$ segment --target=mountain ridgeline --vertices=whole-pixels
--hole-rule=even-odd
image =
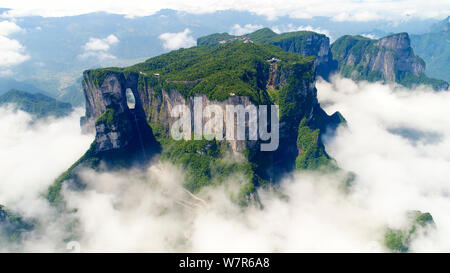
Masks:
[[[200,37],[197,41],[197,45],[216,45],[236,41],[243,41],[269,44],[277,46],[288,52],[299,53],[304,56],[316,56],[315,62],[317,75],[318,75],[327,80],[331,73],[335,72],[337,68],[337,62],[333,60],[330,48],[330,40],[326,35],[308,31],[300,31],[278,34],[267,28],[263,28],[252,33],[240,36],[236,36],[225,33],[212,34],[204,37]]]
[[[231,35],[227,33],[219,33],[201,37],[197,41],[197,45],[208,45],[212,46],[239,41],[250,43],[256,43],[271,44],[279,47],[286,51],[300,54],[304,56],[315,56],[316,73],[327,81],[332,73],[339,73],[343,76],[357,80],[395,82],[411,88],[416,85],[430,85],[436,90],[449,90],[447,81],[426,77],[425,72],[425,61],[414,54],[408,33],[394,34],[377,40],[364,37],[347,35],[338,39],[330,46],[329,38],[324,35],[309,31],[300,31],[278,34],[267,28],[264,28],[249,34],[238,36]],[[439,61],[443,67],[448,65],[444,58],[427,58],[434,63]],[[440,78],[446,79],[447,75],[443,76],[445,69],[440,72]],[[439,27],[446,33],[447,27]],[[422,54],[430,55],[421,50]],[[434,51],[443,51],[439,48]],[[437,73],[432,69],[433,75]],[[413,40],[417,40],[415,35]]]
[[[33,115],[38,118],[42,118],[50,116],[59,117],[67,116],[69,114],[73,111],[73,109],[70,103],[64,103],[40,93],[29,93],[24,91],[16,90],[11,90],[0,96],[0,106],[8,104],[13,104],[18,110],[24,111]]]
[[[416,85],[430,85],[436,90],[448,90],[449,84],[442,80],[430,78],[425,75],[425,63],[422,58],[414,54],[408,33],[399,33],[376,40],[360,36],[353,36],[347,35],[340,38],[333,43],[331,48],[334,59],[338,61],[339,72],[342,76],[358,80],[393,82],[399,83],[407,87],[412,87]]]
[[[60,201],[59,191],[63,181],[68,179],[77,180],[77,166],[100,167],[99,161],[110,162],[115,168],[134,162],[142,163],[150,159],[152,155],[159,154],[162,160],[167,160],[183,167],[186,171],[186,188],[194,192],[206,185],[221,183],[229,175],[242,174],[248,182],[242,188],[237,200],[248,200],[258,186],[277,181],[282,174],[295,168],[301,169],[338,168],[326,152],[320,136],[328,130],[336,128],[344,119],[338,112],[329,117],[318,104],[315,82],[316,71],[315,58],[287,52],[273,45],[238,42],[213,46],[201,46],[173,51],[127,68],[110,68],[85,71],[83,85],[86,101],[86,116],[81,119],[83,130],[96,130],[95,140],[86,154],[55,182],[49,191],[49,200],[53,202]],[[171,125],[178,119],[171,117],[171,109],[178,104],[186,105],[193,112],[193,98],[202,97],[203,105],[217,104],[225,111],[225,105],[279,105],[279,148],[271,152],[260,152],[260,140],[173,140],[170,135]],[[127,103],[127,89],[133,93],[135,104],[132,110]],[[229,153],[239,156],[240,160],[229,161]]]

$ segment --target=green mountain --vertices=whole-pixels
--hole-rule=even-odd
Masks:
[[[222,183],[228,176],[241,174],[247,181],[236,198],[240,202],[244,203],[251,199],[257,187],[278,180],[285,172],[294,169],[325,169],[336,170],[335,162],[326,152],[320,136],[328,130],[336,128],[343,119],[338,113],[328,117],[317,102],[317,91],[314,86],[315,80],[315,58],[287,52],[276,46],[257,43],[234,42],[213,46],[199,46],[170,52],[126,68],[110,68],[85,71],[83,83],[86,100],[86,116],[81,119],[84,130],[95,130],[96,137],[88,152],[67,171],[58,178],[49,190],[48,198],[53,204],[63,202],[59,192],[63,182],[69,179],[77,186],[82,187],[77,178],[77,167],[84,166],[95,168],[110,166],[114,168],[126,167],[133,163],[146,164],[154,154],[161,154],[160,158],[174,163],[186,170],[186,188],[194,193],[204,186]],[[201,96],[203,105],[216,104],[225,109],[225,105],[279,105],[279,147],[274,151],[260,151],[261,140],[172,140],[169,129],[176,120],[170,116],[172,107],[179,104],[185,105],[194,113],[194,96]],[[134,108],[129,108],[127,102],[127,90],[131,90],[134,97]],[[226,154],[236,154],[246,160],[235,161],[230,159]]]
[[[337,60],[340,73],[344,76],[356,80],[380,81],[389,82],[396,82],[409,87],[421,84],[430,85],[437,90],[443,89],[448,90],[448,83],[442,80],[430,78],[425,75],[425,62],[419,57],[415,55],[411,45],[409,35],[406,33],[395,34],[376,40],[360,36],[353,36],[347,35],[340,38],[333,43],[331,48],[334,60]]]
[[[19,109],[21,110],[37,116],[39,118],[50,116],[61,117],[69,114],[73,110],[72,106],[68,103],[60,102],[52,98],[42,94],[38,93],[32,94],[27,92],[16,90],[10,90],[10,91],[0,96],[0,105],[13,104]]]
[[[432,26],[429,33],[418,35],[411,35],[411,44],[415,52],[425,60],[427,65],[425,72],[427,75],[450,82],[450,16],[444,20],[437,24]]]
[[[334,72],[337,68],[337,64],[333,59],[331,55],[329,38],[325,35],[309,31],[300,31],[278,34],[267,28],[263,28],[252,33],[240,36],[236,36],[225,33],[219,33],[201,37],[197,41],[197,45],[217,45],[237,41],[261,43],[274,45],[279,47],[288,52],[299,53],[304,56],[315,56],[316,58],[315,63],[317,67],[316,74],[328,80],[330,73]]]
[[[387,228],[387,229],[384,235],[384,243],[386,247],[390,250],[394,252],[408,252],[410,245],[415,238],[416,240],[418,234],[422,233],[426,233],[431,230],[436,228],[435,223],[431,214],[427,212],[423,213],[420,211],[407,211],[407,222],[405,226],[401,229],[397,229]]]

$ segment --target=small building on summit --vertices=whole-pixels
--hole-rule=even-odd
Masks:
[[[273,57],[271,59],[265,60],[270,63],[275,63],[281,61],[280,59]]]

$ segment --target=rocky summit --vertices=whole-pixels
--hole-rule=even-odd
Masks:
[[[357,80],[396,82],[409,87],[422,84],[430,85],[437,90],[448,90],[448,83],[442,80],[428,78],[425,74],[425,63],[422,58],[414,54],[408,33],[399,33],[376,40],[361,36],[353,36],[347,35],[340,38],[333,43],[331,48],[334,59],[338,62],[340,75]]]

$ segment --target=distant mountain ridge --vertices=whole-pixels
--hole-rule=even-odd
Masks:
[[[319,16],[311,18],[292,18],[288,16],[281,16],[269,21],[266,16],[244,11],[226,10],[211,13],[195,14],[173,10],[163,9],[151,15],[131,18],[121,15],[102,12],[98,12],[73,16],[57,17],[28,16],[18,17],[15,23],[25,31],[14,33],[14,38],[26,48],[25,52],[30,56],[29,60],[11,68],[13,77],[17,80],[30,82],[35,86],[52,94],[59,99],[69,102],[73,105],[79,105],[80,99],[79,85],[69,88],[72,90],[61,90],[66,86],[65,82],[69,78],[73,81],[80,76],[83,70],[87,69],[114,66],[127,66],[143,61],[147,58],[161,54],[167,51],[164,47],[160,35],[164,33],[180,33],[186,29],[190,29],[190,36],[196,38],[214,33],[232,32],[234,25],[244,26],[248,24],[255,26],[277,27],[282,31],[305,26],[328,31],[332,37],[336,38],[346,34],[366,33],[376,28],[386,33],[396,32],[422,33],[428,30],[438,20],[432,19],[415,19],[400,22],[394,25],[390,22],[382,20],[361,22],[355,22],[337,21],[330,17]],[[92,55],[83,59],[84,45],[92,38],[103,39],[111,34],[116,36],[119,41],[106,52],[115,58],[100,58],[103,54]],[[28,88],[17,86],[12,86],[3,92],[13,89],[32,91]],[[1,9],[0,14],[9,10]],[[10,20],[8,16],[3,20]],[[65,94],[60,97],[61,92]]]
[[[441,21],[432,25],[430,28],[429,33],[435,33],[446,32],[450,31],[450,16],[448,16],[448,17]]]
[[[427,65],[425,72],[427,75],[450,82],[450,16],[431,27],[428,33],[417,35],[411,35],[411,43],[416,53],[426,61]]]
[[[73,109],[70,103],[65,103],[39,93],[32,94],[24,91],[16,90],[10,90],[10,91],[0,96],[0,106],[8,104],[13,104],[20,110],[27,112],[36,116],[39,118],[50,116],[60,117],[68,115]]]
[[[0,76],[0,95],[1,95],[13,89],[20,90],[27,90],[27,92],[32,93],[40,93],[50,97],[54,97],[51,94],[45,91],[40,89],[29,83],[15,80],[16,79],[8,78],[1,78]]]

